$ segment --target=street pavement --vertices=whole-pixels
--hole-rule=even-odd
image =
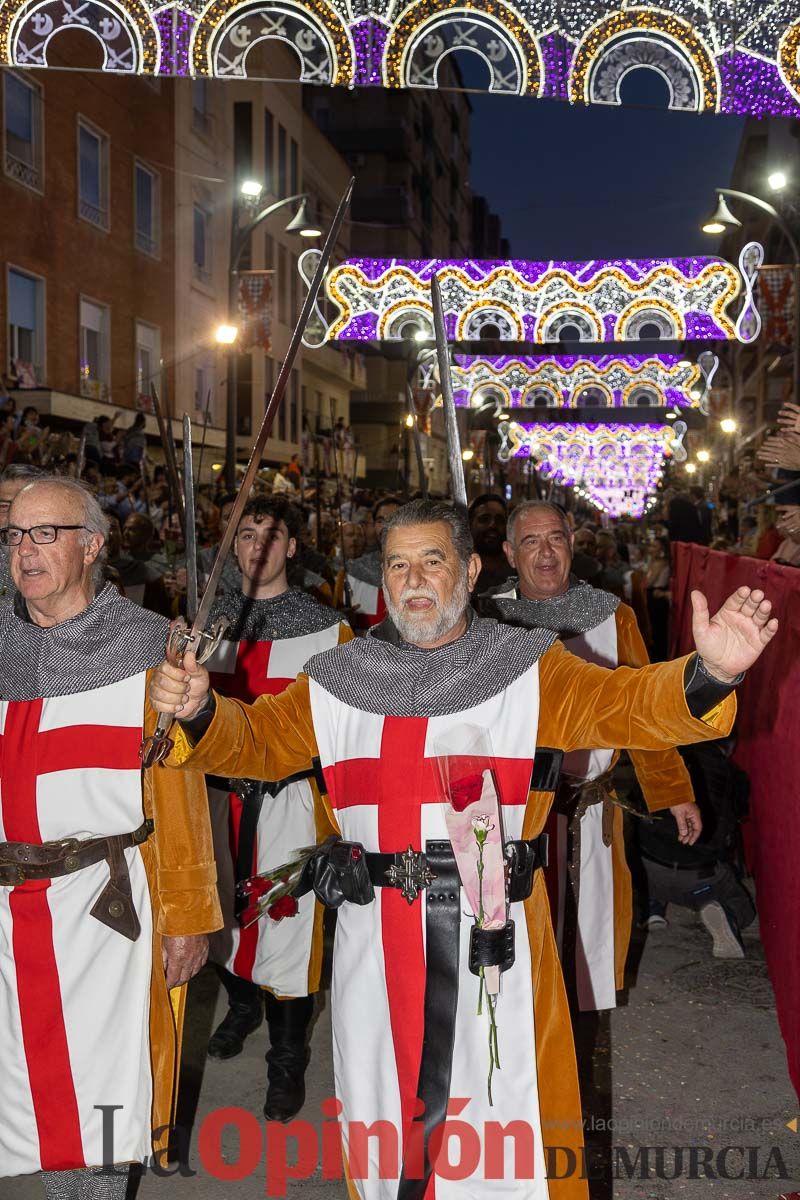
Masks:
[[[592,1081],[586,1087],[587,1140],[594,1153],[611,1150],[612,1171],[600,1171],[590,1153],[592,1200],[771,1200],[800,1186],[800,1135],[786,1126],[798,1113],[798,1103],[790,1084],[756,926],[745,932],[746,960],[727,962],[711,958],[709,935],[692,914],[672,907],[668,929],[646,935],[635,932],[631,956],[631,985],[620,1007],[596,1020],[584,1020],[580,1033],[581,1051],[591,1060]],[[208,1061],[203,1053],[208,1034],[225,1009],[214,973],[208,968],[191,986],[179,1123],[193,1131],[184,1173],[160,1178],[149,1171],[140,1182],[137,1200],[254,1200],[265,1195],[265,1163],[261,1152],[250,1176],[239,1180],[214,1178],[201,1166],[196,1133],[213,1110],[234,1105],[261,1120],[267,1040],[266,1026],[249,1038],[242,1056],[225,1063]],[[301,1117],[316,1128],[321,1124],[321,1104],[332,1095],[330,1007],[326,993],[322,996],[314,1029],[307,1101]],[[346,1187],[337,1179],[324,1180],[318,1168],[309,1179],[288,1183],[287,1196],[305,1200],[346,1200]],[[0,1181],[0,1200],[42,1200],[41,1181],[33,1177]],[[703,1177],[703,1152],[716,1176],[719,1163],[732,1176],[743,1170],[760,1177],[731,1180]],[[238,1137],[230,1131],[222,1140],[223,1166],[238,1162]],[[745,1157],[733,1150],[719,1157],[725,1147],[756,1147]],[[774,1177],[783,1165],[795,1182]],[[683,1163],[676,1163],[676,1147],[683,1147]],[[659,1162],[655,1146],[669,1148]]]

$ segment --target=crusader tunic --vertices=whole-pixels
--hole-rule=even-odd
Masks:
[[[382,587],[382,560],[380,551],[376,550],[367,553],[349,563],[346,573],[351,602],[354,610],[352,618],[354,628],[361,633],[380,623],[386,617],[386,609]],[[341,570],[337,576],[334,594],[335,607],[342,608],[346,606],[345,571]]]
[[[569,972],[574,979],[579,1009],[586,1011],[615,1007],[617,990],[623,987],[625,965],[630,942],[633,906],[631,878],[625,855],[622,810],[614,805],[610,841],[604,828],[604,804],[590,804],[580,819],[577,930]],[[650,661],[633,610],[613,595],[573,579],[568,592],[550,600],[532,601],[517,597],[516,581],[490,595],[505,620],[527,627],[548,628],[560,634],[566,648],[578,657],[608,668],[646,666]],[[630,757],[650,813],[695,800],[690,779],[680,755],[673,749],[631,750]],[[552,810],[546,826],[550,839],[550,857],[546,874],[557,941],[563,962],[565,913],[568,882],[568,815]],[[564,779],[574,786],[600,778],[612,770],[619,757],[618,750],[583,749],[566,754],[561,768]]]
[[[469,725],[490,733],[506,837],[535,838],[543,829],[552,794],[527,791],[537,745],[567,750],[627,745],[647,749],[717,737],[732,727],[736,700],[727,695],[699,720],[690,715],[685,690],[686,659],[637,671],[607,671],[569,655],[548,633],[519,630],[476,618],[456,642],[428,651],[380,636],[386,627],[312,660],[294,685],[251,706],[217,697],[213,719],[196,747],[180,734],[170,764],[267,779],[281,778],[319,753],[327,783],[330,818],[345,838],[360,841],[367,851],[396,852],[447,836],[435,759],[441,736]],[[506,1140],[502,1179],[488,1175],[484,1154],[466,1179],[433,1178],[426,1191],[427,1200],[470,1200],[486,1189],[519,1200],[586,1200],[587,1189],[579,1168],[566,1179],[546,1179],[543,1146],[581,1148],[581,1109],[568,1013],[542,873],[537,871],[529,899],[510,905],[516,925],[516,962],[503,976],[497,1011],[501,1070],[494,1075],[494,1108],[487,1105],[487,1020],[476,1015],[477,981],[466,966],[466,940],[474,917],[462,917],[456,1028],[448,1095],[467,1102],[456,1111],[484,1143],[487,1122],[523,1122],[534,1136],[533,1178],[516,1178],[512,1139]],[[423,1006],[426,979],[425,892],[410,905],[393,889],[377,888],[374,902],[365,905],[345,904],[338,910],[332,997],[335,1078],[346,1163],[351,1159],[350,1123],[383,1119],[398,1130],[402,1150],[409,1149],[424,1037]],[[348,1180],[352,1196],[368,1200],[395,1200],[399,1182],[380,1170],[375,1137],[370,1140],[368,1177]]]
[[[54,628],[42,629],[30,623],[21,598],[0,611],[0,842],[38,843],[131,833],[152,817],[156,831],[144,844],[124,851],[141,934],[133,941],[89,914],[110,879],[106,860],[56,878],[0,887],[0,1175],[83,1168],[104,1163],[102,1105],[115,1105],[113,1149],[114,1162],[143,1160],[150,1152],[152,1130],[158,1147],[165,1145],[164,1129],[170,1122],[179,1043],[182,992],[167,993],[161,956],[161,937],[209,932],[220,925],[205,789],[193,771],[183,779],[165,771],[142,775],[138,746],[156,720],[146,701],[147,670],[163,658],[168,622],[139,608],[108,583],[83,612]]]
[[[223,779],[207,779],[220,894],[226,927],[211,938],[210,958],[238,976],[268,988],[281,997],[301,997],[318,990],[322,956],[322,910],[311,892],[300,899],[297,915],[275,922],[266,917],[242,930],[235,916],[235,885],[237,878],[263,872],[290,860],[297,850],[313,844],[330,832],[310,761],[306,770],[294,773],[293,779],[272,784],[266,794],[262,784],[242,780],[237,791],[230,791]],[[351,639],[352,633],[336,612],[300,590],[291,589],[276,598],[252,601],[240,592],[225,594],[212,609],[211,621],[226,616],[230,623],[224,639],[208,664],[214,687],[221,693],[250,703],[263,694],[278,695],[293,682],[312,656]]]

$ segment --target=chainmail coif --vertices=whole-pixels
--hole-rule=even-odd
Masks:
[[[510,624],[530,629],[549,629],[566,638],[593,630],[615,612],[621,602],[619,597],[571,576],[569,589],[560,595],[544,600],[534,600],[519,596],[502,595],[517,587],[517,580],[513,577],[499,588],[481,597],[481,607],[488,615],[496,615]]]
[[[233,641],[259,641],[294,638],[322,631],[340,623],[343,619],[338,611],[321,603],[306,592],[291,588],[277,597],[266,599],[254,599],[244,596],[241,591],[226,593],[216,599],[210,618],[211,622],[225,615],[230,623],[224,638]]]
[[[148,611],[122,596],[113,584],[107,583],[84,610],[65,622],[50,628],[42,628],[30,622],[21,596],[0,606],[0,699],[16,701],[71,695],[119,682],[158,664],[164,658],[169,622],[165,617]]]
[[[539,660],[557,638],[554,633],[543,630],[522,630],[475,617],[468,609],[469,625],[462,636],[449,644],[429,650],[404,642],[388,619],[368,632],[367,636],[313,656],[305,667],[308,676],[338,699],[359,710],[382,715],[431,717],[451,714],[472,708],[499,694]]]

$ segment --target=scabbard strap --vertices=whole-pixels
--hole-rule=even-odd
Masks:
[[[423,1178],[408,1178],[404,1164],[398,1187],[397,1200],[422,1200],[433,1169],[429,1154],[429,1143],[432,1132],[444,1122],[449,1099],[459,986],[460,881],[450,841],[426,841],[425,860],[435,879],[425,890],[426,922],[426,973],[424,999],[424,1026],[422,1050],[416,1095],[424,1106],[423,1112],[414,1121],[423,1125]]]
[[[90,915],[113,930],[134,941],[140,936],[141,927],[133,902],[130,877],[124,850],[143,844],[153,831],[153,820],[145,820],[138,829],[128,834],[86,839],[67,839],[39,844],[0,842],[0,886],[16,887],[31,881],[44,881],[66,876],[105,860],[109,868],[109,880],[90,911]]]

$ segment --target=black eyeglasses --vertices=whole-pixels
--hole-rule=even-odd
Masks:
[[[56,541],[59,532],[63,530],[72,530],[87,529],[85,525],[73,524],[67,525],[39,525],[25,529],[18,527],[12,526],[0,531],[0,545],[13,547],[21,544],[25,535],[28,534],[32,542],[38,545],[51,544]]]

